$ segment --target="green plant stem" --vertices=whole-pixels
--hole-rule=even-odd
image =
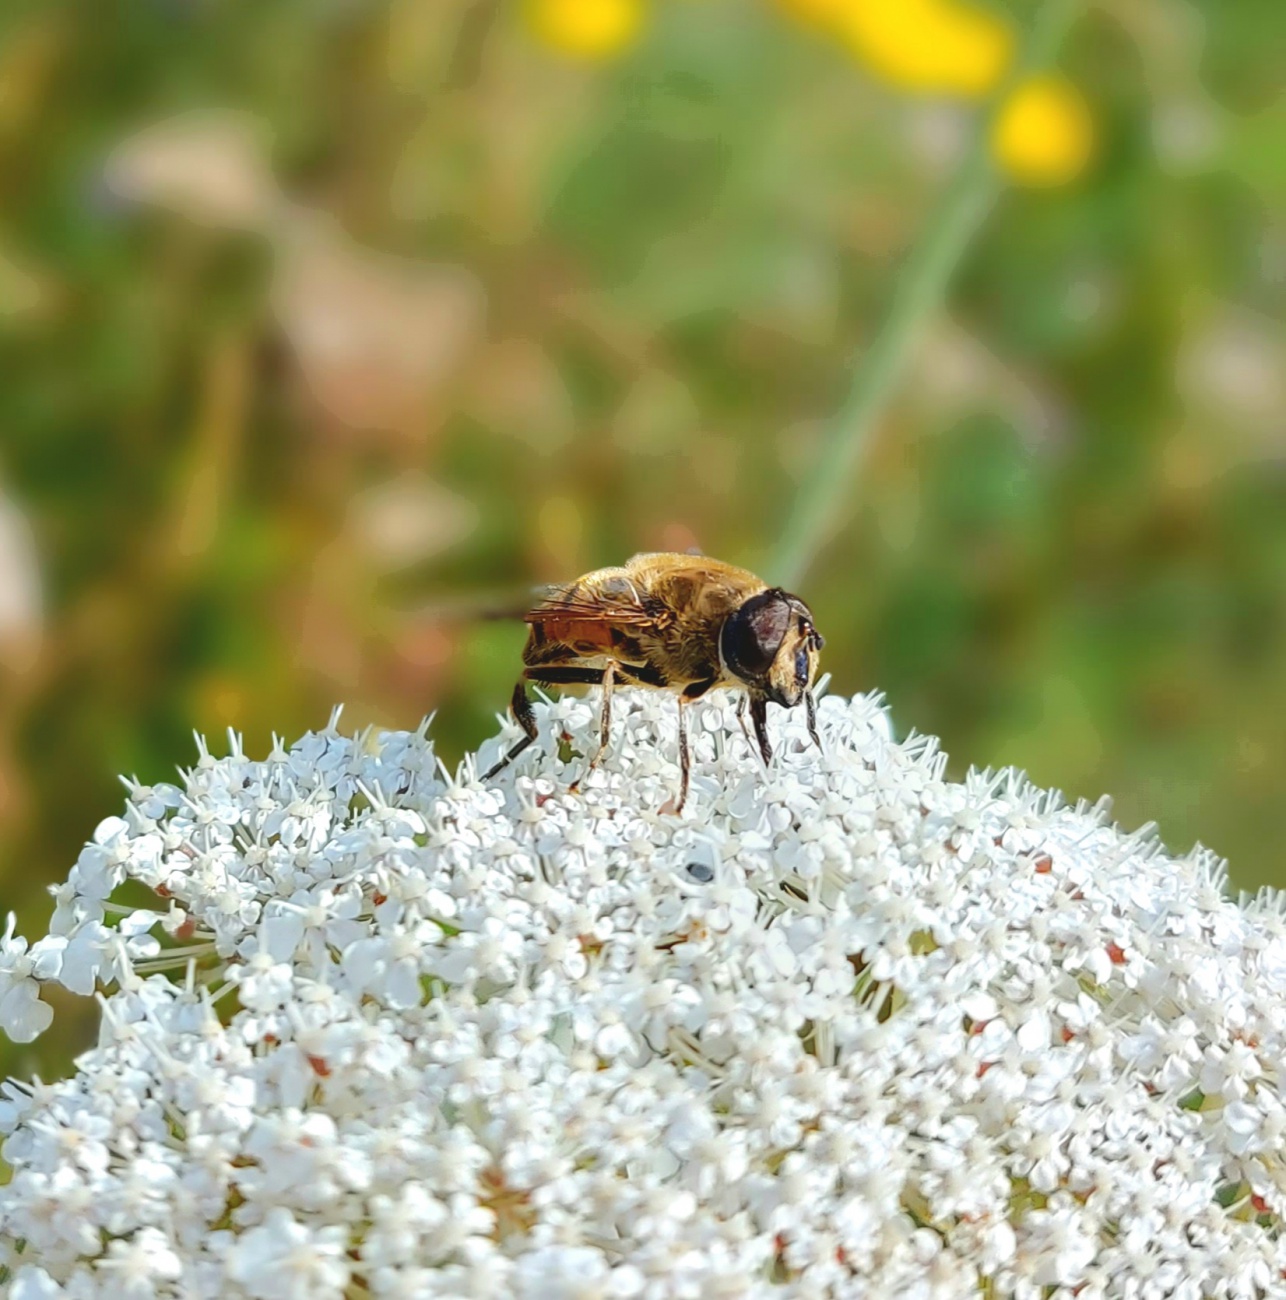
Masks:
[[[919,338],[944,301],[953,274],[1002,189],[1003,180],[993,164],[990,144],[996,117],[1015,85],[1034,71],[1050,64],[1072,19],[1078,0],[1051,0],[1038,11],[1020,53],[987,109],[979,114],[967,153],[933,217],[913,248],[901,272],[889,310],[857,367],[848,397],[827,430],[820,451],[792,505],[791,512],[765,570],[770,580],[792,589],[803,579],[823,546],[837,530],[841,508],[853,482],[857,466],[906,369]]]

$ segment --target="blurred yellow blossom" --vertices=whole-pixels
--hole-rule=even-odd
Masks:
[[[793,17],[827,27],[880,76],[908,91],[983,97],[996,89],[1013,56],[1014,34],[1009,24],[988,10],[952,0],[776,0],[779,7]],[[1030,185],[1056,185],[1074,178],[1088,162],[1093,149],[1093,129],[1087,105],[1077,90],[1063,78],[1048,75],[1031,78],[1019,86],[1003,107],[991,142],[997,160],[1014,179]]]
[[[566,54],[585,59],[607,59],[627,48],[638,36],[644,20],[644,0],[529,0],[527,11],[532,28],[545,43]]]
[[[837,11],[841,33],[856,51],[878,74],[910,90],[982,96],[997,83],[1009,59],[1012,45],[1011,29],[990,13],[944,0],[847,0]]]
[[[1093,149],[1093,129],[1088,106],[1078,90],[1063,78],[1049,75],[1032,78],[1019,87],[1004,106],[997,121],[992,143],[996,159],[1015,179],[1030,185],[1058,185],[1073,179],[1087,165]]]
[[[777,0],[780,7],[794,17],[831,28],[862,60],[885,78],[905,88],[924,92],[983,95],[995,86],[1010,58],[1013,34],[1005,22],[985,10],[950,0]]]

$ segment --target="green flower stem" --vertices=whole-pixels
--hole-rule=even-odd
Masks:
[[[1018,57],[986,110],[980,113],[966,156],[925,231],[914,246],[901,273],[890,309],[859,364],[847,399],[831,423],[818,456],[793,503],[792,510],[765,570],[770,579],[790,589],[798,585],[841,522],[839,517],[860,460],[905,371],[917,341],[942,304],[954,272],[1003,188],[1003,179],[993,164],[990,144],[996,118],[1016,83],[1051,62],[1075,13],[1076,0],[1053,0],[1040,8]]]

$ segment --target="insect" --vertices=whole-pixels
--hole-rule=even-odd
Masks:
[[[666,811],[681,812],[688,793],[690,766],[685,707],[717,687],[743,690],[738,712],[743,727],[747,706],[764,763],[772,754],[766,723],[768,701],[789,708],[805,702],[809,734],[819,747],[812,687],[823,642],[805,602],[743,569],[698,554],[655,553],[636,555],[622,566],[595,570],[562,587],[550,589],[541,602],[524,616],[530,630],[523,656],[524,671],[514,690],[510,709],[525,734],[482,778],[489,781],[537,739],[537,725],[525,687],[528,681],[544,685],[601,684],[603,691],[599,749],[589,767],[596,766],[609,746],[613,687],[627,685],[671,691],[678,696],[681,791]]]

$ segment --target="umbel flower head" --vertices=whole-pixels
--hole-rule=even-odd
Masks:
[[[694,787],[683,817],[659,813],[678,781],[673,700],[623,690],[610,757],[570,794],[598,728],[590,701],[538,705],[543,742],[488,788],[475,778],[513,737],[495,737],[452,778],[422,733],[321,731],[259,759],[206,753],[178,785],[131,786],[124,815],[102,825],[57,893],[51,934],[29,945],[7,931],[0,947],[0,1015],[10,1036],[31,1038],[50,1018],[38,990],[49,980],[101,997],[101,1036],[64,1081],[6,1084],[0,1114],[11,1179],[0,1191],[0,1265],[11,1300],[57,1297],[701,1297],[1268,1297],[1285,1295],[1286,926],[1275,898],[1229,902],[1214,858],[1167,856],[1152,837],[1109,827],[1102,807],[1069,806],[1009,771],[950,782],[931,739],[896,740],[872,698],[822,700],[819,755],[796,715],[773,711],[777,755],[766,773],[719,698],[693,708]],[[112,902],[127,879],[156,892],[150,911]]]

